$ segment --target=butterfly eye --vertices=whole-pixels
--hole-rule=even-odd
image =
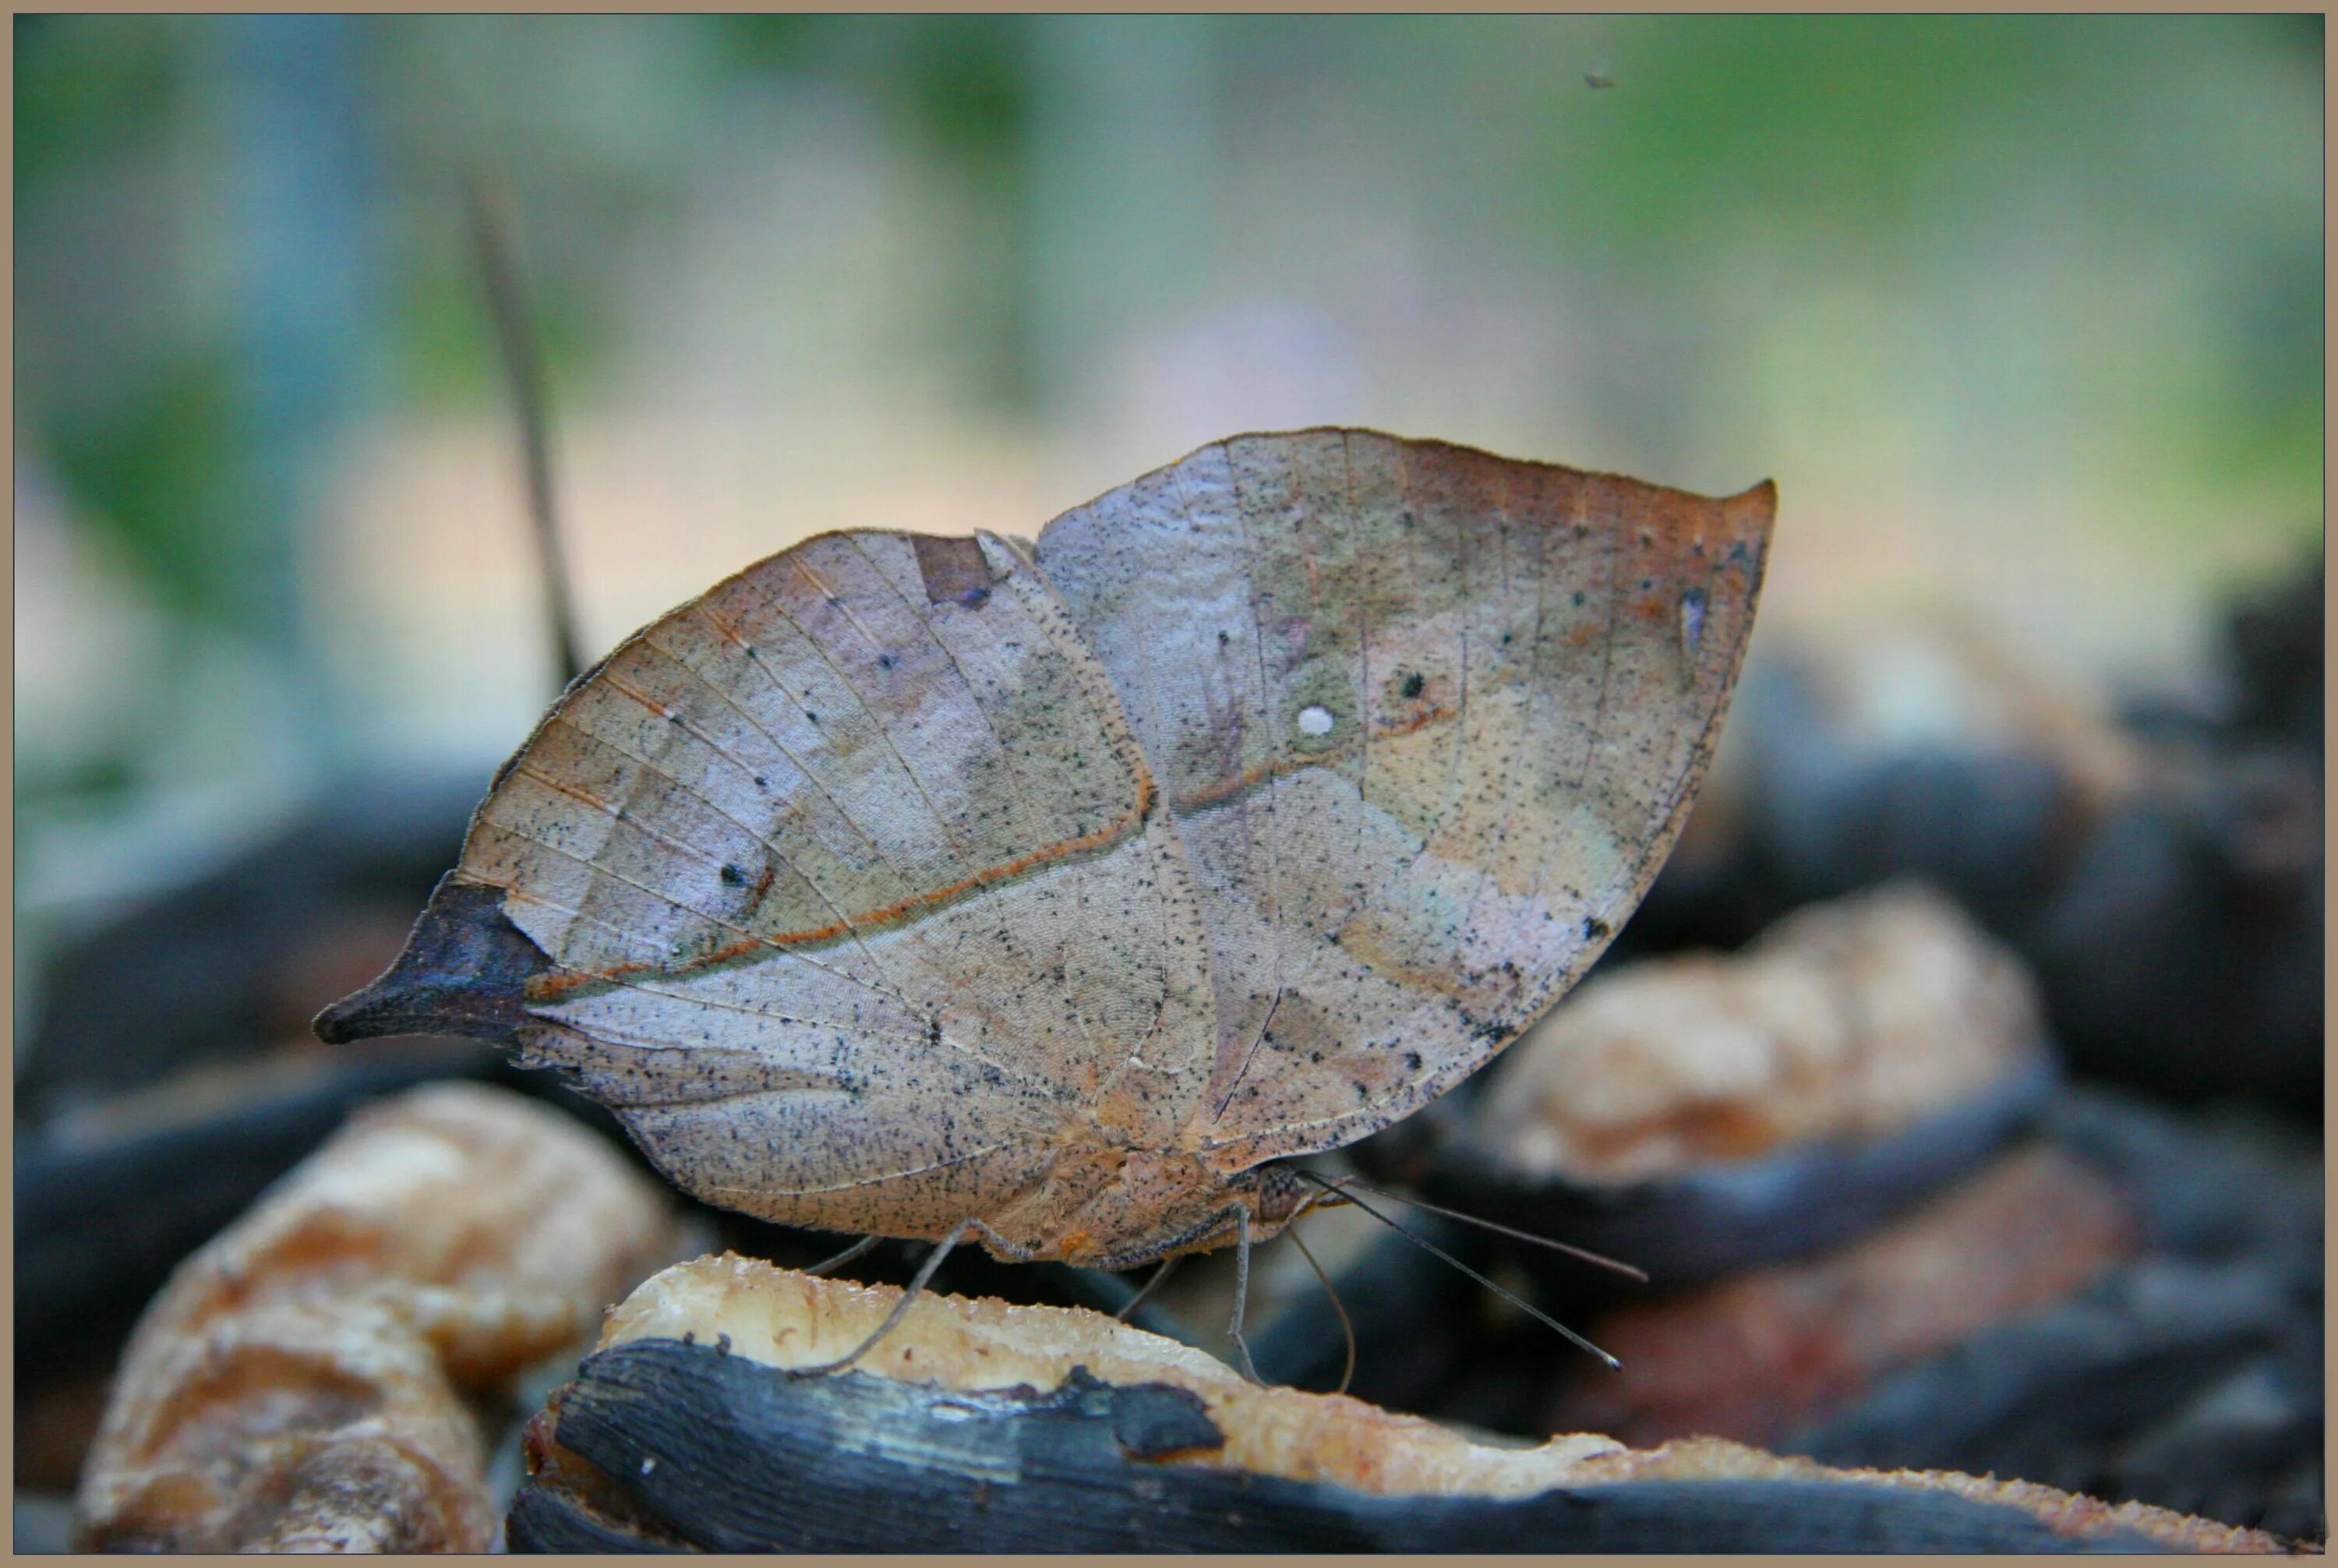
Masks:
[[[1331,710],[1320,705],[1310,705],[1299,713],[1297,722],[1302,732],[1311,737],[1319,737],[1329,733],[1334,727],[1336,720]]]

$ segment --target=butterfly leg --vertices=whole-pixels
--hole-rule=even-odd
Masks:
[[[1019,1263],[1036,1261],[1036,1254],[1034,1249],[1013,1242],[1001,1235],[987,1222],[977,1218],[970,1218],[964,1225],[987,1238],[989,1250],[1003,1261]]]
[[[1251,1383],[1263,1387],[1262,1381],[1256,1371],[1243,1331],[1247,1296],[1251,1240],[1250,1212],[1246,1206],[1234,1209],[1237,1226],[1237,1274],[1233,1313],[1227,1331],[1239,1355],[1239,1369]]]
[[[1341,1322],[1345,1341],[1346,1361],[1341,1378],[1334,1393],[1344,1395],[1351,1384],[1357,1356],[1357,1342],[1352,1322],[1330,1277],[1307,1247],[1295,1223],[1289,1228],[1288,1234],[1326,1292]]]
[[[1164,1259],[1144,1285],[1126,1302],[1113,1314],[1115,1320],[1125,1322],[1144,1302],[1148,1300],[1175,1269],[1183,1258],[1182,1254]]]
[[[982,1227],[980,1221],[971,1217],[962,1220],[931,1250],[906,1290],[879,1328],[847,1355],[830,1363],[789,1369],[786,1375],[791,1377],[805,1377],[830,1374],[850,1367],[888,1336],[898,1324],[930,1280],[953,1248],[972,1230]]]
[[[873,1249],[884,1238],[872,1234],[864,1238],[848,1250],[801,1271],[811,1276],[822,1276],[864,1255]]]

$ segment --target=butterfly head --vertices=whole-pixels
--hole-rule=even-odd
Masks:
[[[1246,1193],[1253,1218],[1254,1235],[1259,1225],[1279,1230],[1323,1197],[1323,1193],[1302,1179],[1295,1167],[1278,1161],[1252,1168],[1233,1178],[1237,1189]]]
[[[1249,1237],[1254,1244],[1275,1235],[1311,1207],[1326,1200],[1326,1194],[1302,1177],[1295,1167],[1282,1162],[1270,1162],[1224,1177],[1211,1202],[1209,1221],[1197,1233],[1163,1250],[1164,1253],[1213,1250],[1233,1244],[1242,1231],[1242,1216],[1246,1214]]]
[[[1325,1195],[1287,1165],[1272,1162],[1226,1176],[1189,1153],[1140,1152],[1112,1155],[1110,1176],[1071,1212],[1068,1226],[1040,1246],[1041,1252],[1088,1267],[1125,1269],[1182,1253],[1213,1250],[1234,1244],[1246,1224],[1252,1243],[1269,1239]]]

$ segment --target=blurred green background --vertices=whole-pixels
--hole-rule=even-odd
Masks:
[[[2098,681],[2201,681],[2219,595],[2318,550],[2323,497],[2323,28],[2320,17],[83,17],[16,18],[16,691],[19,969],[55,936],[233,850],[298,801],[359,770],[487,769],[520,740],[553,689],[510,417],[464,218],[463,181],[483,172],[509,191],[549,361],[573,582],[592,652],[754,558],[830,526],[1033,532],[1056,511],[1242,428],[1354,422],[1719,492],[1774,476],[1783,495],[1764,639],[1862,616],[1950,612],[2056,674]]]

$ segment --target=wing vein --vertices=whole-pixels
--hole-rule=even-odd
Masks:
[[[867,549],[862,534],[848,535],[877,577],[893,591],[927,638],[946,659],[1006,764],[1021,820],[1018,828],[1025,838],[1042,845],[1056,838],[1041,822],[1022,764],[1001,735],[961,662],[902,588]],[[1069,873],[1077,916],[1057,945],[1056,956],[1067,974],[1073,942],[1088,930],[1086,920],[1087,869],[1085,858],[1072,861]],[[1075,995],[1067,997],[1069,1014],[1087,1045],[1091,1057],[1100,1059],[1104,1054]],[[884,650],[847,608],[845,616],[869,645]]]
[[[1258,669],[1258,701],[1264,712],[1265,742],[1271,758],[1281,739],[1275,731],[1266,659],[1265,636],[1257,595],[1257,564],[1240,476],[1229,445],[1220,444],[1226,462],[1234,519],[1240,531],[1244,599],[1248,606]],[[1279,849],[1275,814],[1281,775],[1270,767],[1265,781],[1266,850],[1270,914],[1268,925],[1272,958],[1271,981],[1276,995],[1245,1053],[1236,1080],[1245,1073],[1266,1033],[1283,991],[1282,968],[1283,911],[1279,873]],[[1246,798],[1239,812],[1246,845],[1253,845]],[[1230,1087],[1213,1118],[1222,1119],[1233,1093]],[[1243,751],[1236,750],[1238,769]]]
[[[780,847],[710,798],[695,791],[649,758],[638,755],[612,739],[582,730],[565,711],[553,720],[633,760],[644,770],[664,779],[698,800],[734,826],[793,871],[814,893],[840,923],[850,933],[855,943],[880,975],[891,985],[893,997],[907,1005],[910,1004],[898,977],[869,946],[846,912],[819,885],[808,870],[782,850]],[[691,727],[690,730],[735,766],[745,768],[715,742]],[[852,978],[806,956],[804,961],[827,973]],[[702,853],[702,858],[719,862],[721,858]],[[742,927],[734,927],[749,936],[756,934]],[[750,770],[746,776],[751,779],[755,776]]]
[[[965,1154],[916,1167],[863,1177],[830,1186],[801,1188],[752,1187],[709,1183],[693,1189],[702,1193],[735,1193],[759,1198],[780,1197],[807,1197],[850,1191],[951,1168],[1018,1144],[1017,1140],[1007,1140]]]
[[[963,872],[970,876],[977,868],[947,818],[901,751],[888,722],[879,718],[851,678],[839,666],[820,640],[811,636],[793,615],[775,599],[766,599],[771,608],[789,622],[850,694],[922,802]],[[834,594],[796,552],[790,552],[785,559],[822,600],[832,601],[848,622],[859,627],[838,594]]]

